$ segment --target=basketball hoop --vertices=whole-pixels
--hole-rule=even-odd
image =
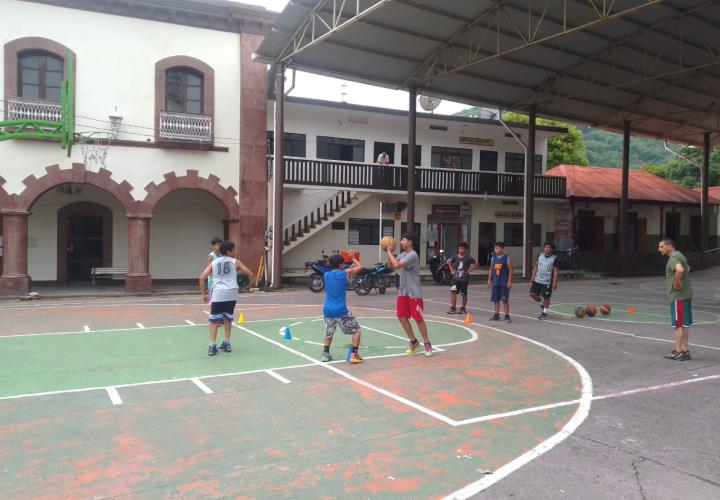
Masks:
[[[91,132],[84,132],[78,133],[76,141],[80,146],[83,158],[86,168],[90,169],[94,166],[105,168],[108,149],[110,143],[116,136],[114,133],[95,131]]]

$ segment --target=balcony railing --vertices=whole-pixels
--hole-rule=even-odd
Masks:
[[[212,116],[207,115],[160,111],[160,125],[159,138],[166,139],[203,141],[210,142],[212,139]]]
[[[45,100],[20,97],[8,97],[7,102],[8,120],[42,120],[56,122],[61,122],[62,118],[61,111],[61,104]]]
[[[329,186],[361,190],[366,189],[396,191],[407,191],[407,168],[403,166],[391,166],[286,157],[284,162],[285,170],[285,184]],[[416,171],[416,192],[444,193],[483,196],[523,196],[524,174],[514,174],[418,167]],[[547,176],[534,176],[534,196],[540,198],[557,198],[561,199],[566,197],[566,181],[565,177]],[[272,156],[269,161],[272,168]]]

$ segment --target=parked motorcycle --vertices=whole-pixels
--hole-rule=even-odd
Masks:
[[[324,274],[329,271],[331,271],[329,264],[329,256],[324,254],[323,254],[321,259],[305,262],[305,271],[310,273],[307,277],[307,283],[310,290],[317,293],[321,292],[324,288]],[[346,289],[349,290],[355,289],[357,276],[353,276],[348,279]],[[353,264],[350,263],[345,263],[344,268],[347,268]]]
[[[435,283],[449,285],[452,283],[452,274],[451,269],[444,254],[444,250],[441,249],[432,256],[429,263],[430,270]]]
[[[394,270],[390,265],[379,263],[372,268],[365,268],[356,275],[356,279],[355,292],[359,295],[366,295],[374,288],[378,288],[378,293],[382,294],[386,293],[387,288],[392,285],[399,286],[399,277],[394,274]]]

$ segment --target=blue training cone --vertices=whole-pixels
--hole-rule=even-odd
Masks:
[[[346,363],[350,363],[350,359],[353,351],[353,349],[351,346],[348,350],[347,356],[346,359]]]
[[[289,327],[285,327],[284,330],[284,339],[287,340],[291,340],[292,338],[291,332]]]

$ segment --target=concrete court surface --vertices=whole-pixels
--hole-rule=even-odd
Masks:
[[[187,477],[150,482],[141,470],[118,471],[114,478],[129,477],[152,487],[120,488],[110,482],[97,481],[90,489],[76,488],[78,471],[57,469],[64,480],[54,483],[55,490],[23,490],[18,478],[38,477],[33,471],[42,449],[33,440],[65,428],[56,422],[66,407],[53,407],[52,396],[0,401],[0,411],[5,422],[0,453],[6,463],[21,455],[25,468],[0,470],[0,484],[23,496],[111,496],[146,497],[239,495],[317,497],[438,497],[457,491],[459,497],[475,495],[479,498],[720,498],[720,451],[718,386],[720,382],[720,271],[693,272],[696,320],[690,339],[693,361],[675,362],[661,358],[672,346],[672,329],[661,315],[666,303],[662,277],[561,282],[553,298],[556,312],[544,323],[535,319],[538,309],[527,296],[528,283],[517,282],[511,298],[513,324],[489,322],[489,291],[478,283],[471,284],[469,306],[478,340],[449,348],[429,360],[413,357],[410,365],[401,357],[370,359],[355,373],[341,364],[335,365],[399,396],[418,399],[423,408],[441,408],[454,423],[477,415],[507,412],[524,402],[527,408],[560,402],[559,407],[503,418],[505,424],[537,416],[552,420],[556,429],[568,423],[578,406],[578,375],[564,359],[529,349],[523,356],[527,363],[509,364],[519,379],[501,379],[493,389],[484,384],[506,366],[497,361],[518,348],[485,326],[496,328],[540,342],[576,360],[592,378],[592,400],[587,416],[573,429],[527,459],[497,473],[536,443],[513,443],[518,430],[475,442],[474,464],[459,444],[453,461],[433,454],[443,452],[441,443],[453,442],[422,414],[412,415],[411,426],[389,417],[379,422],[357,419],[354,425],[368,429],[368,443],[382,443],[382,429],[405,434],[414,444],[406,451],[420,455],[415,462],[404,463],[402,452],[380,448],[388,459],[372,471],[356,466],[352,473],[371,478],[364,482],[350,476],[322,473],[321,486],[313,485],[313,468],[288,462],[287,475],[264,469],[267,481],[233,487],[229,478],[218,487],[206,481],[206,469],[172,463]],[[0,303],[0,334],[25,343],[32,333],[143,329],[185,323],[203,324],[202,307],[193,296],[41,301],[30,304],[7,302]],[[318,314],[323,295],[299,289],[286,292],[240,295],[237,311],[244,311],[249,321],[291,317],[292,308],[305,307],[305,314]],[[168,385],[157,385],[150,394],[135,394],[130,390],[118,390],[140,425],[151,425],[136,415],[144,408],[150,414],[186,403],[197,394],[166,394]],[[349,296],[350,307],[375,330],[393,329],[394,291],[385,295]],[[428,285],[424,287],[431,337],[462,341],[462,334],[443,324],[461,319],[446,315],[448,296],[447,287]],[[95,416],[115,409],[101,391],[65,396]],[[608,317],[579,319],[569,315],[576,305],[611,303],[614,311]],[[25,388],[6,371],[0,380],[4,394],[42,393],[42,376]],[[350,382],[331,401],[356,414],[364,410],[353,402],[353,394],[365,392]],[[437,488],[412,489],[419,483],[407,482],[400,487],[385,469],[399,470],[408,477],[431,476]],[[324,394],[323,377],[314,366],[301,375],[307,394]],[[382,343],[367,330],[367,357],[401,346],[401,338]],[[204,356],[205,333],[200,326],[182,342]],[[240,409],[227,405],[226,411],[239,421],[245,418],[262,419],[262,409]],[[520,424],[536,442],[551,436],[540,422]],[[298,363],[291,355],[288,360],[275,359],[266,365],[253,358],[257,370]],[[258,332],[280,343],[276,327],[289,322],[282,320]],[[112,367],[112,379],[99,385],[123,383],[124,367]],[[320,347],[304,343],[297,351],[317,359]],[[44,347],[29,347],[39,363],[49,363]],[[280,433],[286,428],[296,430],[293,419],[282,418],[275,422]],[[510,388],[534,378],[523,393],[509,398]],[[368,406],[383,409],[389,403],[363,395]],[[365,457],[377,452],[356,446],[349,454]],[[305,478],[305,490],[287,478],[294,473]],[[493,479],[464,492],[455,488],[479,482],[484,477]],[[341,357],[345,339],[337,336],[334,356]],[[76,440],[82,441],[82,426],[67,427]],[[300,407],[307,403],[296,392],[288,403]],[[447,399],[458,395],[458,381],[465,384],[462,401]],[[60,450],[74,448],[70,440],[54,442]],[[225,394],[227,379],[214,387],[216,394]],[[429,373],[429,384],[418,383],[416,374]],[[158,357],[173,361],[160,342]],[[316,441],[293,443],[300,449],[316,446]],[[103,446],[95,445],[93,457],[103,456]],[[623,313],[630,305],[638,309],[637,316]],[[260,391],[277,397],[277,387]],[[156,381],[161,373],[142,375]],[[252,463],[257,457],[234,457]],[[79,376],[75,387],[87,387]],[[319,419],[328,427],[334,419]],[[132,451],[133,441],[121,444]],[[390,412],[405,415],[407,408]],[[263,427],[251,427],[261,435]],[[203,428],[195,422],[195,433]],[[183,448],[174,451],[182,458]]]

